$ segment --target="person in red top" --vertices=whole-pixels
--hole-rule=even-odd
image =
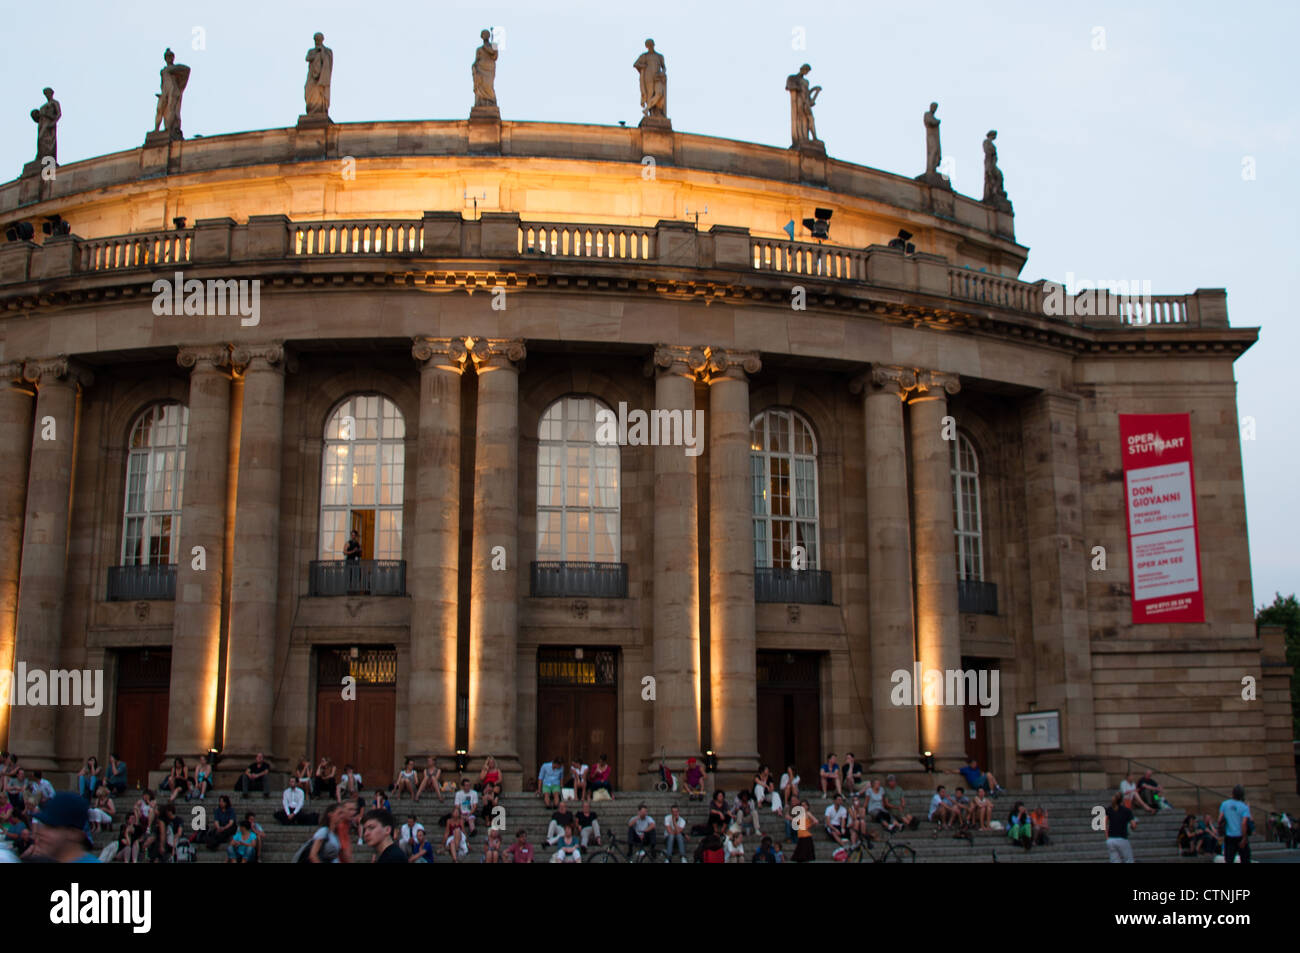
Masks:
[[[601,754],[596,765],[591,768],[590,773],[589,790],[593,795],[597,790],[604,789],[610,795],[610,799],[614,800],[612,785],[612,768],[607,762],[607,755]]]
[[[511,859],[512,863],[534,863],[534,848],[528,843],[526,831],[520,828],[516,835],[516,840],[505,852]]]

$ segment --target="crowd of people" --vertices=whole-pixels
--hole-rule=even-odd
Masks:
[[[844,859],[855,846],[919,828],[923,818],[911,810],[896,776],[868,778],[851,752],[842,763],[831,753],[821,766],[812,792],[791,764],[779,774],[762,765],[749,788],[730,794],[714,789],[706,765],[691,757],[680,780],[665,769],[662,776],[690,802],[707,802],[704,816],[692,824],[676,803],[659,819],[642,803],[632,815],[599,818],[597,807],[616,798],[611,764],[603,753],[594,765],[556,758],[541,765],[535,793],[551,813],[544,836],[534,845],[523,827],[507,833],[499,808],[505,778],[492,756],[476,772],[447,780],[431,756],[421,769],[409,758],[391,784],[379,786],[367,797],[362,776],[347,764],[340,773],[331,759],[300,759],[287,779],[275,821],[314,829],[293,857],[296,862],[432,862],[441,854],[451,861],[583,863],[595,851],[617,851],[628,860],[644,852],[669,861],[718,863],[808,861],[816,858],[816,842],[827,841],[833,859]],[[75,777],[77,792],[58,793],[40,770],[26,771],[13,753],[0,755],[2,859],[54,859],[159,863],[192,859],[196,850],[224,851],[227,863],[258,863],[266,834],[253,811],[237,812],[230,796],[221,794],[198,830],[185,823],[177,800],[206,802],[213,787],[213,767],[205,755],[191,768],[178,757],[157,787],[127,796],[127,765],[113,752],[104,766],[89,756]],[[924,815],[936,837],[945,832],[970,839],[977,832],[1004,833],[1011,843],[1027,851],[1050,842],[1049,812],[1017,800],[1004,817],[993,802],[1006,792],[995,777],[972,760],[952,771],[965,785],[937,785]],[[1178,832],[1177,845],[1185,856],[1212,855],[1249,862],[1254,823],[1240,785],[1220,807],[1218,819],[1188,811]],[[1128,834],[1137,829],[1136,815],[1172,810],[1163,788],[1149,770],[1139,779],[1126,775],[1106,812],[1107,851],[1112,862],[1134,862]],[[235,790],[245,798],[271,795],[272,766],[261,753],[238,774]],[[399,822],[392,805],[407,797],[414,807],[426,794],[449,807],[428,832],[414,809]],[[96,855],[87,851],[98,833],[116,830],[117,836]]]

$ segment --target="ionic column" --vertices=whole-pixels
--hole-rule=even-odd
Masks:
[[[166,758],[183,757],[190,760],[211,747],[215,736],[215,709],[218,684],[227,493],[227,474],[231,392],[230,353],[225,345],[180,348],[177,363],[191,369],[188,409],[188,433],[176,581]]]
[[[455,748],[460,510],[461,378],[469,357],[463,340],[455,338],[416,338],[411,352],[420,365],[420,397],[417,444],[418,471],[415,492],[415,540],[408,575],[412,597],[411,650],[408,697],[409,701],[408,755],[451,755]]]
[[[16,622],[18,603],[20,553],[23,541],[24,516],[32,433],[32,418],[35,389],[23,379],[23,362],[0,363],[0,555],[4,556],[0,561],[0,673],[13,672],[15,656]],[[10,709],[8,692],[0,692],[0,745],[8,749]]]
[[[35,417],[31,437],[16,620],[15,666],[25,665],[26,671],[58,669],[65,593],[71,483],[77,427],[78,392],[94,381],[90,372],[64,357],[26,362],[23,376],[37,386]],[[19,752],[26,770],[55,768],[55,705],[15,706],[10,715],[10,748]]]
[[[695,457],[687,455],[684,447],[660,445],[654,449],[654,558],[653,651],[655,683],[653,760],[656,764],[661,749],[672,763],[683,763],[685,758],[699,753],[700,711],[698,585],[698,537]],[[684,427],[694,415],[696,369],[705,363],[702,350],[659,345],[655,350],[652,363],[655,374],[655,409],[682,413]]]
[[[749,391],[749,377],[762,367],[756,353],[708,349],[706,369],[710,401],[709,521],[710,533],[710,637],[712,716],[712,746],[719,759],[718,774],[750,776],[758,767],[757,736],[755,598]]]
[[[915,372],[904,367],[877,365],[854,385],[862,387],[865,425],[868,577],[873,749],[871,770],[882,773],[916,770],[919,751],[915,708],[892,703],[893,673],[901,670],[912,676],[915,657],[912,596],[912,561],[903,401],[916,382]]]
[[[948,414],[947,395],[958,392],[960,384],[956,375],[927,371],[917,371],[917,389],[908,399],[910,415],[915,539],[916,641],[922,672],[959,670],[961,658],[950,453],[950,442],[944,439],[944,417]],[[964,759],[963,708],[958,705],[921,706],[922,747],[943,763]],[[912,686],[915,693],[923,690],[924,684]]]
[[[243,399],[239,438],[239,452],[227,661],[226,722],[222,754],[242,763],[260,751],[271,757],[277,619],[281,472],[282,466],[285,353],[281,342],[258,345],[240,345],[232,354],[233,363],[243,367]],[[188,550],[182,550],[179,561],[185,562]],[[191,409],[190,435],[194,433],[193,413]],[[186,485],[186,502],[191,489]]]
[[[469,752],[473,758],[492,754],[504,771],[519,771],[516,732],[516,660],[519,547],[518,542],[518,366],[526,354],[523,341],[477,340],[470,352],[478,373],[471,582],[469,704]],[[497,563],[505,568],[493,569],[493,551],[500,546]]]

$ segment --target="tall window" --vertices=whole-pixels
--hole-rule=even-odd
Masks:
[[[353,395],[338,405],[325,426],[322,475],[320,559],[343,559],[345,545],[353,529],[359,533],[363,559],[397,560],[401,558],[404,491],[405,424],[397,405],[379,394]]]
[[[147,409],[136,419],[130,434],[125,493],[122,564],[128,566],[176,563],[180,524],[186,456],[188,408],[180,403],[156,404]]]
[[[772,409],[759,414],[751,422],[751,462],[756,568],[791,567],[794,545],[803,546],[807,555],[806,569],[819,568],[819,508],[816,441],[810,426],[802,416],[791,410]]]
[[[958,579],[983,581],[982,533],[978,460],[974,447],[965,435],[958,433],[957,439],[951,443],[951,472],[953,489],[954,521]]]
[[[538,561],[618,562],[620,557],[620,447],[596,443],[596,411],[608,407],[592,398],[573,396],[557,400],[544,412],[539,425],[537,516],[537,557]]]

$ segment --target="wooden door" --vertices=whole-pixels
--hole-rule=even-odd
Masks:
[[[964,714],[962,730],[966,756],[976,758],[980,769],[987,773],[992,769],[989,763],[989,718],[980,714],[981,705],[977,703],[964,705]],[[963,669],[977,671],[986,670],[997,667],[997,659],[962,658]]]
[[[340,772],[346,764],[352,764],[362,777],[363,783],[368,790],[386,786],[394,780],[396,692],[395,649],[359,649],[355,659],[347,649],[318,649],[318,687],[316,705],[316,760],[325,755],[334,760]],[[343,698],[342,680],[347,674],[354,678],[355,698]]]
[[[350,510],[351,530],[359,533],[362,551],[361,558],[367,560],[374,558],[375,511],[371,510]]]
[[[761,764],[766,764],[778,778],[788,764],[793,764],[806,783],[817,778],[822,758],[820,734],[820,655],[812,653],[759,652],[757,662],[757,736]]]
[[[113,749],[127,765],[128,785],[144,787],[148,785],[148,772],[162,767],[166,748],[168,719],[171,651],[167,649],[121,651],[118,655],[118,670]]]
[[[557,756],[563,759],[567,774],[568,764],[580,758],[590,766],[603,754],[608,756],[617,776],[620,767],[617,740],[617,713],[616,652],[608,649],[543,647],[538,651],[538,682],[536,731],[538,764],[534,768],[533,778],[543,762]]]

